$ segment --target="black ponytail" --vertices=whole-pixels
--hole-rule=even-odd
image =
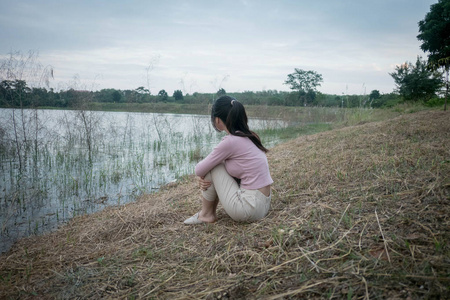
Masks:
[[[263,145],[258,135],[254,132],[249,129],[248,124],[248,120],[244,106],[234,98],[227,96],[222,96],[217,99],[213,105],[211,113],[211,121],[214,128],[218,131],[218,130],[215,124],[215,118],[218,117],[222,120],[230,134],[243,137],[248,137],[258,148],[264,152],[269,152]]]

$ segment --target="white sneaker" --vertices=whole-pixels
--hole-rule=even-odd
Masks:
[[[189,225],[201,224],[205,223],[207,223],[203,221],[198,218],[199,214],[200,213],[197,213],[195,214],[189,218],[184,221],[184,224]]]

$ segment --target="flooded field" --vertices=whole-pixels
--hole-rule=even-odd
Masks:
[[[133,201],[140,195],[158,190],[161,186],[193,172],[196,163],[208,154],[224,135],[212,129],[209,116],[142,113],[80,111],[0,109],[0,252],[4,252],[19,238],[52,230],[62,223],[77,215],[88,214],[112,205],[119,205]],[[254,130],[261,130],[271,134],[262,135],[263,143],[269,147],[278,142],[277,133],[279,129],[287,126],[286,122],[279,120],[262,120],[252,119],[249,126]]]

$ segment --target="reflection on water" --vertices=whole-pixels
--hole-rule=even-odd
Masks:
[[[4,252],[19,238],[52,230],[62,223],[77,215],[95,212],[107,206],[123,204],[135,200],[137,196],[157,190],[161,186],[193,172],[196,163],[210,152],[213,146],[219,142],[223,135],[211,129],[210,116],[140,113],[45,110],[26,110],[0,109],[0,184],[0,252]],[[250,126],[253,130],[286,127],[284,122],[277,120],[250,120]],[[269,147],[278,141],[263,136],[265,145]]]

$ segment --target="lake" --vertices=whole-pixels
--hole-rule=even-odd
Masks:
[[[197,162],[206,156],[225,134],[214,131],[211,125],[209,116],[197,115],[84,111],[0,109],[0,226],[0,252],[6,252],[16,240],[34,234],[39,234],[53,230],[63,223],[78,215],[93,213],[108,206],[124,204],[135,200],[140,195],[157,191],[161,186],[174,181],[181,177],[192,173]],[[249,119],[249,125],[252,130],[280,129],[287,126],[286,122],[278,120]],[[265,147],[271,147],[278,142],[276,135],[261,136]]]

